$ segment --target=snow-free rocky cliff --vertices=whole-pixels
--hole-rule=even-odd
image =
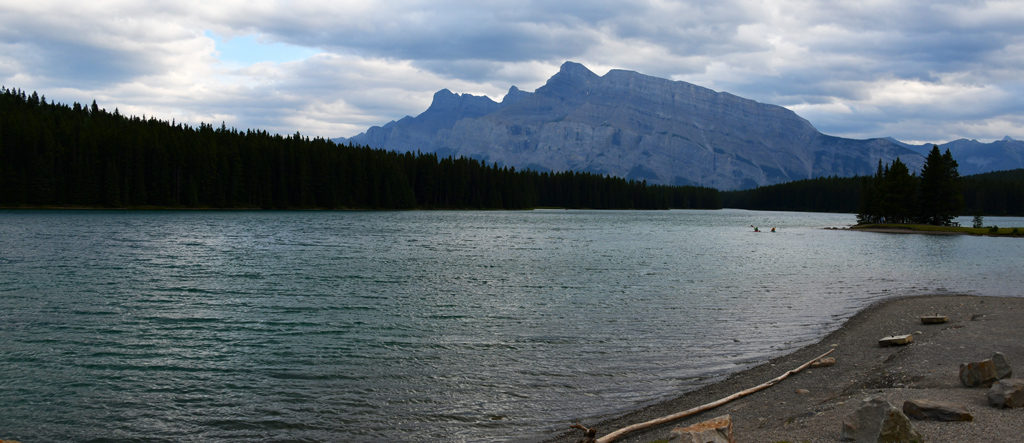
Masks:
[[[546,84],[532,93],[512,87],[501,102],[467,94],[454,94],[446,89],[437,92],[430,107],[417,117],[406,117],[342,141],[389,150],[435,152],[442,156],[466,156],[497,164],[544,171],[586,171],[661,184],[706,186],[725,190],[746,188],[795,180],[832,175],[845,176],[874,174],[879,160],[887,163],[898,156],[914,171],[923,163],[923,156],[900,142],[886,138],[855,140],[825,135],[816,130],[809,122],[784,107],[762,103],[680,81],[672,81],[617,69],[599,77],[579,63],[567,62]]]

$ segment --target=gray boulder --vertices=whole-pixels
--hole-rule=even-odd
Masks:
[[[991,359],[993,362],[995,368],[997,379],[1003,379],[1008,378],[1012,376],[1012,369],[1006,359],[1005,355],[999,352],[996,352]]]
[[[841,440],[846,441],[865,442],[906,442],[921,441],[922,437],[915,429],[906,415],[882,398],[871,398],[865,400],[860,408],[843,420],[841,434]]]
[[[1006,379],[995,382],[987,393],[989,404],[996,407],[1009,408],[1024,407],[1024,379],[1016,378],[1018,379]]]
[[[960,365],[959,376],[963,386],[970,387],[989,386],[998,379],[994,364],[991,358],[977,362],[963,363]]]
[[[1007,362],[1004,354],[996,352],[992,357],[978,362],[964,363],[960,364],[960,379],[963,385],[968,387],[989,386],[997,380],[1007,378],[1012,376],[1012,369]]]

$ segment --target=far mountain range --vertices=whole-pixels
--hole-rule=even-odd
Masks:
[[[873,175],[880,160],[886,164],[898,157],[914,171],[918,170],[932,144],[913,146],[891,138],[851,139],[822,134],[804,119],[784,107],[762,103],[680,81],[673,81],[623,70],[612,70],[600,77],[579,63],[567,62],[544,85],[531,93],[512,86],[500,103],[485,96],[455,94],[446,89],[436,92],[429,108],[416,117],[407,116],[347,139],[341,138],[334,141],[399,151],[433,152],[441,156],[465,156],[500,165],[544,171],[581,171],[645,181],[654,184],[706,186],[723,190],[743,189],[815,177]],[[943,151],[948,148],[959,163],[961,175],[1024,167],[1024,142],[1008,138],[991,143],[960,139],[940,146]]]

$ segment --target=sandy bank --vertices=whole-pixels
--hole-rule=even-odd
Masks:
[[[944,231],[934,231],[914,230],[906,228],[850,228],[850,230],[865,232],[900,234],[912,234],[935,235],[972,235],[964,232]]]
[[[996,351],[1004,353],[1017,378],[1024,376],[1024,297],[909,296],[878,303],[857,314],[840,328],[817,343],[683,396],[601,423],[584,423],[597,429],[600,436],[630,424],[646,421],[710,402],[769,380],[835,347],[836,366],[809,369],[794,375],[774,386],[701,414],[650,430],[629,435],[618,441],[639,442],[667,439],[671,428],[695,423],[725,414],[732,414],[736,441],[751,442],[799,441],[839,441],[842,418],[852,413],[863,399],[872,396],[882,396],[899,409],[907,398],[947,401],[962,404],[975,416],[972,422],[912,421],[926,441],[1019,441],[1024,432],[1024,409],[996,409],[986,405],[986,388],[965,388],[958,379],[959,363],[987,359]],[[914,343],[903,347],[878,347],[878,338],[897,333],[915,333]],[[932,314],[949,315],[950,323],[923,326],[918,317]],[[582,433],[575,431],[552,438],[557,442],[576,441]]]

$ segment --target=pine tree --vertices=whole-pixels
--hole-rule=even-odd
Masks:
[[[897,157],[886,170],[882,185],[880,209],[885,223],[908,223],[915,212],[916,200],[916,178],[910,174],[909,168]]]
[[[947,148],[945,155],[940,153],[938,146],[934,145],[922,167],[918,211],[916,222],[937,225],[949,225],[952,219],[957,216],[963,205],[963,197],[959,188],[959,176],[956,162]]]
[[[898,157],[888,166],[883,168],[880,161],[878,171],[874,177],[866,182],[861,193],[861,209],[858,215],[858,223],[908,223],[912,221],[918,212],[918,178],[910,173],[908,168]]]
[[[873,177],[865,178],[862,183],[859,210],[857,218],[859,224],[865,224],[880,223],[882,220],[882,209],[881,211],[882,192],[885,175],[887,168],[884,168],[881,160],[879,160],[876,173]]]

